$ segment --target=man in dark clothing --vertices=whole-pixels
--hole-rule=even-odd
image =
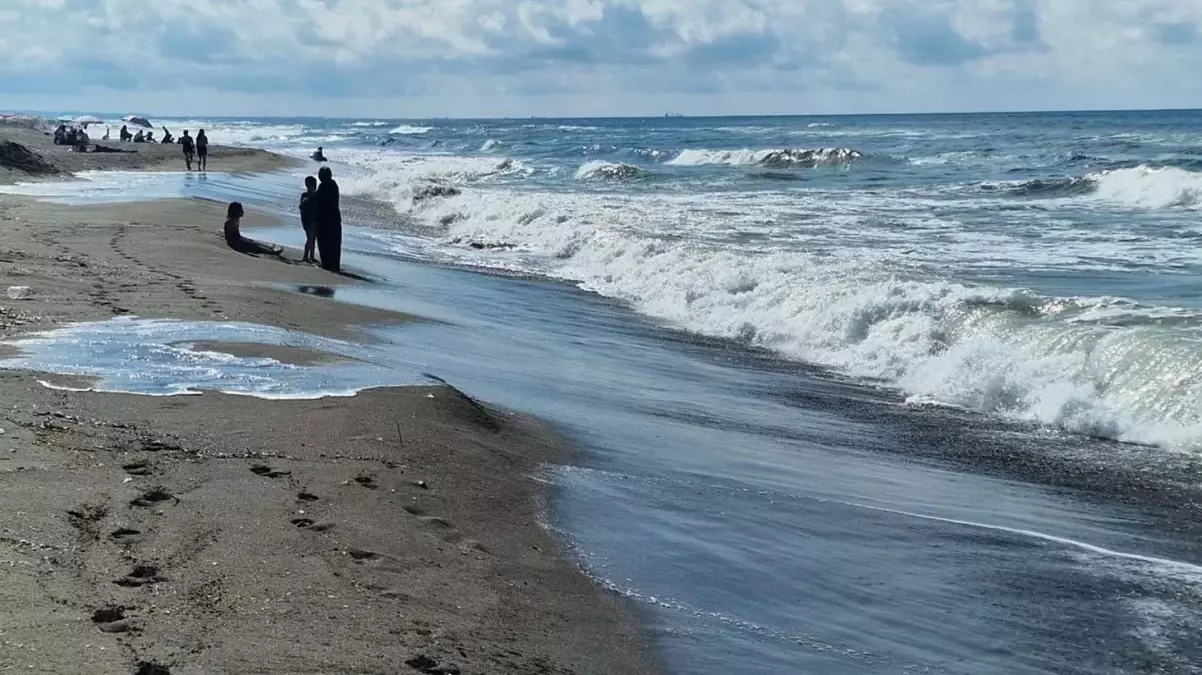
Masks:
[[[313,198],[316,202],[317,244],[319,250],[321,266],[328,271],[339,272],[342,232],[339,191],[338,184],[333,180],[331,169],[327,166],[321,168],[318,173],[319,185]]]
[[[188,171],[192,171],[192,166],[195,149],[194,139],[189,134],[189,130],[184,130],[180,139],[180,143]]]

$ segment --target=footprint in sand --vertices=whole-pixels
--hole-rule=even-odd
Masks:
[[[152,662],[143,661],[138,663],[134,671],[134,675],[171,675],[169,667]]]
[[[122,633],[130,631],[132,627],[132,622],[125,617],[123,607],[106,607],[94,612],[91,620],[102,632],[111,633]]]
[[[276,470],[264,465],[257,465],[250,468],[251,472],[257,475],[272,478],[276,478],[286,476],[291,474],[291,472],[286,470]]]
[[[294,518],[289,522],[299,528],[308,528],[314,525],[315,521],[311,519],[307,518]]]
[[[360,549],[350,549],[346,552],[354,561],[362,563],[377,560],[381,557],[378,553],[371,551]]]
[[[149,462],[145,461],[135,461],[137,462],[128,463],[122,466],[123,470],[127,472],[129,475],[138,476],[145,476],[151,474],[151,467]]]
[[[297,499],[301,501],[312,502],[317,501],[320,499],[318,496],[308,492],[301,492],[297,494]]]
[[[143,586],[157,583],[167,580],[160,575],[158,567],[151,565],[138,565],[126,576],[113,582],[117,585],[130,588]]]
[[[160,486],[146,492],[137,498],[133,499],[130,503],[131,506],[147,508],[155,505],[159,503],[173,500],[178,505],[179,499]]]
[[[116,542],[124,544],[130,544],[139,541],[142,537],[142,533],[138,530],[127,528],[121,528],[111,532],[110,537]]]

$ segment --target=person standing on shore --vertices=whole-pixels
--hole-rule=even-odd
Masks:
[[[333,178],[331,169],[324,165],[318,172],[319,185],[313,198],[316,202],[317,242],[321,266],[328,271],[339,272],[342,234],[339,187]]]
[[[192,166],[195,149],[194,139],[189,134],[189,130],[184,130],[180,142],[186,165],[188,171],[192,171]]]
[[[318,261],[315,254],[317,237],[316,199],[317,179],[312,176],[306,176],[305,181],[306,191],[300,196],[299,209],[302,226],[306,236],[306,241],[304,248],[302,262],[313,263]]]
[[[195,140],[198,169],[203,172],[207,170],[208,139],[203,129],[200,129]]]

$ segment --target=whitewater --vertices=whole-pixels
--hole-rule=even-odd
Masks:
[[[395,251],[444,263],[554,277],[621,301],[666,326],[744,344],[900,392],[905,404],[953,406],[1059,430],[1184,451],[1202,451],[1202,305],[1199,285],[1202,194],[1202,132],[1198,113],[1087,113],[1077,114],[880,117],[598,120],[419,120],[171,121],[173,126],[208,124],[210,137],[302,155],[323,144],[350,197],[386,205],[366,221]]]

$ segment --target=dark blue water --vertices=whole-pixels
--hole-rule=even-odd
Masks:
[[[557,495],[549,518],[600,582],[644,608],[673,672],[822,673],[1189,673],[1202,671],[1199,556],[1193,512],[1198,391],[1196,257],[1191,148],[1202,146],[1196,113],[809,119],[429,122],[401,122],[264,121],[228,126],[229,132],[275,135],[245,141],[297,148],[322,140],[349,192],[388,201],[387,209],[351,199],[351,262],[380,283],[338,291],[338,297],[442,319],[379,330],[384,363],[399,373],[429,371],[486,400],[544,417],[584,449],[580,464],[552,472]],[[98,177],[85,197],[232,196],[289,214],[293,175],[236,179],[216,174],[207,178]],[[792,155],[789,167],[772,150],[835,146],[861,154]],[[455,187],[459,195],[413,199],[431,185]],[[540,274],[520,277],[466,271],[464,265]],[[1149,449],[1122,446],[1094,436],[1155,442]],[[295,246],[301,233],[294,227],[267,235]],[[637,169],[581,167],[598,158]]]

